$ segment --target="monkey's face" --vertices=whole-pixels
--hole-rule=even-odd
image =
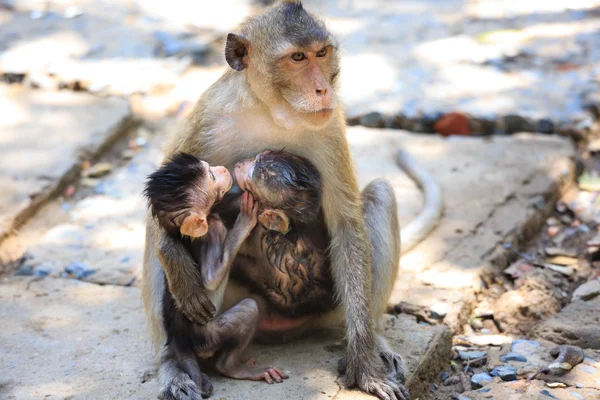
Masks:
[[[292,130],[298,125],[304,128],[319,129],[330,121],[338,105],[338,101],[335,91],[336,81],[339,74],[339,57],[337,53],[337,42],[321,20],[305,10],[300,2],[284,1],[273,7],[267,12],[242,25],[242,34],[228,34],[225,52],[226,60],[233,69],[240,71],[247,69],[248,82],[255,95],[266,104],[274,121],[281,126]]]
[[[222,200],[225,194],[231,189],[233,181],[232,177],[227,168],[220,166],[211,167],[207,162],[202,161],[203,165],[203,168],[207,169],[207,174],[208,178],[205,184],[210,198],[215,200],[210,203],[210,209],[214,203]]]
[[[278,209],[289,215],[292,220],[301,222],[315,218],[321,206],[321,196],[322,190],[320,173],[308,160],[283,151],[266,150],[255,157],[243,160],[237,163],[234,170],[235,179],[240,188],[245,191],[249,191],[260,205],[260,209]]]

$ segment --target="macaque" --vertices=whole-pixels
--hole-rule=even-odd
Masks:
[[[323,217],[321,204],[322,188],[320,173],[308,160],[288,153],[268,150],[254,157],[237,163],[234,170],[235,180],[241,189],[250,192],[259,203],[259,222],[241,249],[232,272],[233,279],[240,281],[262,297],[280,314],[291,319],[301,318],[309,314],[313,315],[319,311],[323,314],[334,309],[337,304],[332,297],[333,285],[327,248],[329,238]],[[259,333],[269,331],[267,319],[259,319]]]
[[[204,296],[207,313],[213,313],[204,324],[194,323],[182,313],[168,289],[163,293],[163,322],[166,333],[166,354],[187,354],[190,358],[211,359],[217,371],[226,376],[238,379],[264,380],[268,383],[280,382],[288,376],[273,366],[265,368],[243,365],[241,359],[243,352],[252,339],[257,319],[257,309],[254,300],[245,299],[229,309],[222,310],[221,301],[232,263],[241,245],[256,224],[258,208],[251,195],[247,192],[242,195],[238,215],[233,227],[228,230],[218,214],[212,211],[215,204],[221,201],[232,185],[232,178],[228,170],[222,167],[212,167],[190,154],[177,153],[155,172],[149,176],[145,191],[152,214],[166,234],[161,242],[162,250],[166,255],[177,254],[179,258],[165,259],[165,263],[173,265],[194,265],[201,277],[198,283],[198,294]],[[212,391],[211,381],[194,366],[186,369],[201,382],[202,394],[207,395]],[[177,398],[176,393],[166,391],[163,395],[167,398]],[[173,248],[182,249],[174,253]]]
[[[252,279],[228,279],[222,301],[228,307],[252,296],[262,325],[290,339],[326,326],[339,325],[345,329],[346,348],[343,383],[348,387],[357,387],[382,399],[405,400],[410,397],[402,385],[403,370],[401,357],[391,349],[381,334],[379,320],[386,307],[397,274],[400,255],[400,236],[394,190],[386,180],[376,180],[360,191],[345,133],[346,127],[344,112],[337,95],[340,71],[340,54],[337,40],[320,19],[307,11],[299,0],[281,0],[258,15],[248,18],[235,33],[228,33],[225,45],[225,59],[230,67],[201,97],[180,130],[175,133],[165,149],[167,157],[180,152],[189,153],[213,165],[222,165],[231,170],[238,161],[252,157],[268,149],[280,149],[309,161],[319,173],[321,181],[321,213],[325,230],[323,241],[333,288],[328,298],[332,310],[285,307],[267,294],[251,293]],[[147,221],[144,266],[143,297],[152,335],[159,347],[165,341],[166,332],[162,323],[163,298],[166,286],[184,315],[197,324],[212,318],[199,285],[201,273],[194,264],[168,263],[185,257],[185,247],[161,246],[167,231],[150,216]],[[160,379],[164,392],[181,393],[176,399],[199,399],[203,381],[195,371],[190,372],[188,367],[197,361],[185,355],[171,353],[160,360]],[[247,242],[235,261],[263,257],[253,245],[246,250]],[[431,213],[417,232],[427,232],[436,223],[439,213]],[[307,233],[313,243],[321,248],[319,234]],[[319,299],[321,286],[304,285],[307,291],[315,290]],[[293,218],[292,227],[287,235],[294,233]],[[369,79],[368,69],[364,79]]]

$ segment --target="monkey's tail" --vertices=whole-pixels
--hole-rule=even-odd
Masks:
[[[422,190],[424,197],[424,205],[418,216],[405,227],[401,229],[401,254],[405,254],[421,241],[434,229],[441,217],[443,210],[443,205],[440,188],[428,172],[423,169],[412,156],[400,149],[395,156],[395,160],[398,165],[417,185]]]

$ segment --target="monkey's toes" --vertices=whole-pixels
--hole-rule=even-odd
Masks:
[[[160,394],[160,398],[167,400],[200,400],[209,397],[212,393],[212,383],[207,379],[210,386],[210,392],[205,395],[204,388],[204,381],[203,384],[203,390],[201,390],[195,382],[185,373],[182,372],[178,374],[163,387]]]
[[[405,374],[403,364],[404,364],[403,360],[401,356],[395,353],[391,352],[381,352],[380,356],[382,360],[388,374],[389,375],[396,380],[401,383],[405,383]]]

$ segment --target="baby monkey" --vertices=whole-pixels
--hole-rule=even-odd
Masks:
[[[209,316],[205,325],[195,324],[181,312],[178,302],[186,299],[175,299],[171,292],[171,287],[179,283],[167,281],[163,299],[163,322],[167,336],[163,357],[171,357],[183,365],[190,378],[198,383],[205,395],[210,394],[212,387],[207,376],[201,372],[195,358],[213,359],[216,370],[230,378],[281,382],[288,376],[276,368],[247,366],[242,364],[242,353],[253,338],[259,312],[253,299],[245,299],[228,310],[221,312],[222,300],[232,263],[243,243],[257,223],[258,206],[251,194],[245,192],[241,197],[238,215],[231,229],[227,229],[221,218],[213,209],[214,205],[221,201],[232,185],[232,177],[226,168],[211,166],[190,154],[177,153],[148,178],[145,189],[152,215],[165,230],[167,235],[157,240],[162,264],[175,268],[186,263],[193,263],[200,273],[201,281],[197,285]],[[175,394],[162,393],[167,398]],[[175,248],[185,250],[174,252]]]

